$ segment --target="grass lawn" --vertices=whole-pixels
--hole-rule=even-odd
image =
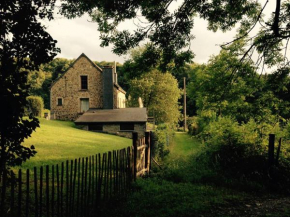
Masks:
[[[215,216],[214,207],[218,207],[226,205],[230,201],[236,201],[243,196],[243,194],[224,188],[217,188],[217,187],[200,183],[192,183],[186,179],[187,173],[191,173],[188,169],[186,162],[193,156],[201,150],[202,145],[195,139],[191,137],[186,133],[181,133],[177,132],[175,136],[174,141],[169,147],[170,153],[163,164],[164,169],[156,174],[152,174],[152,177],[143,179],[138,179],[133,188],[133,192],[126,198],[111,204],[118,207],[110,207],[103,211],[103,216],[134,216],[145,217],[156,216],[161,217],[174,216]]]
[[[182,158],[190,156],[199,152],[202,146],[200,142],[196,139],[192,137],[190,137],[187,133],[183,132],[176,132],[175,137],[173,143],[170,145],[169,149],[171,154],[169,156],[169,160],[180,158]]]
[[[198,216],[215,217],[220,216],[224,217],[231,216],[241,216],[245,217],[252,216],[290,216],[288,203],[290,204],[289,198],[268,194],[257,194],[254,192],[244,191],[234,186],[231,187],[223,183],[216,174],[210,174],[198,163],[193,160],[201,150],[203,146],[196,139],[191,137],[185,133],[176,133],[174,141],[170,146],[170,154],[163,163],[163,169],[155,173],[151,172],[151,176],[143,179],[139,178],[133,186],[133,192],[124,198],[118,198],[102,210],[102,216],[111,217],[125,217],[129,216],[148,217],[154,216],[163,217],[170,217],[183,216],[181,217]]]
[[[36,147],[37,154],[21,166],[22,169],[32,168],[35,166],[50,165],[62,162],[66,160],[72,160],[77,158],[90,156],[99,153],[126,148],[132,144],[132,140],[113,135],[98,133],[77,129],[73,122],[65,121],[50,120],[40,119],[40,128],[36,128],[36,132],[33,132],[32,136],[24,141],[24,145],[28,146],[33,145]]]

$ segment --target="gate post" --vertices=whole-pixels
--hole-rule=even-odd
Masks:
[[[147,169],[147,173],[149,174],[150,168],[150,149],[151,143],[150,132],[145,132],[145,143],[147,146],[145,154],[145,168]]]
[[[272,166],[274,162],[274,148],[275,138],[275,134],[269,134],[269,141],[268,154],[268,158],[269,166]]]
[[[131,133],[134,135],[132,135],[133,137],[133,173],[134,181],[136,181],[137,173],[137,147],[138,133],[136,132]]]

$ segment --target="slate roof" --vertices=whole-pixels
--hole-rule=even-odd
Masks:
[[[106,123],[133,122],[147,122],[147,115],[146,108],[122,108],[118,109],[91,109],[86,112],[78,118],[75,122],[76,124],[95,123]]]

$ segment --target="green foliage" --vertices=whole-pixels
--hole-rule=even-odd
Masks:
[[[0,49],[0,99],[1,103],[0,118],[0,176],[11,167],[16,165],[20,165],[36,153],[33,146],[27,147],[22,145],[23,140],[29,137],[34,130],[40,125],[36,118],[24,118],[29,87],[27,84],[27,77],[30,72],[38,70],[41,64],[51,61],[59,51],[56,47],[56,41],[45,31],[45,27],[39,21],[44,18],[51,20],[53,17],[54,0],[29,0],[25,1],[13,0],[5,0],[0,2],[0,9],[5,13],[0,13],[1,26],[0,37],[1,44]]]
[[[51,74],[51,78],[53,82],[54,81],[60,77],[62,76],[72,63],[73,63],[74,59],[69,60],[65,58],[56,58],[54,59],[48,63],[44,65],[43,70],[46,72]]]
[[[255,123],[252,119],[247,123],[240,124],[231,118],[225,117],[220,117],[215,121],[213,121],[197,136],[204,141],[206,147],[203,153],[198,159],[202,165],[203,163],[218,173],[220,173],[227,177],[253,182],[257,182],[265,186],[277,189],[281,189],[289,185],[290,181],[289,177],[290,173],[289,152],[287,154],[287,149],[289,149],[289,143],[285,142],[282,143],[282,149],[283,156],[280,156],[279,163],[272,167],[269,167],[268,162],[268,143],[269,133],[275,133],[277,138],[284,137],[288,134],[282,131],[278,124],[273,125],[264,123]],[[278,181],[280,185],[276,185]]]
[[[42,117],[44,108],[44,103],[42,98],[38,96],[31,96],[27,97],[28,106],[27,111],[28,115],[32,114],[35,117]]]
[[[241,63],[238,58],[234,55],[233,51],[222,51],[218,56],[212,57],[207,65],[194,65],[190,73],[190,81],[188,85],[188,93],[189,97],[195,100],[198,109],[197,113],[204,113],[208,110],[215,113],[219,116],[231,116],[236,117],[238,121],[247,121],[251,118],[264,115],[266,111],[254,110],[249,102],[253,97],[256,104],[257,96],[253,95],[259,92],[263,86],[263,81],[259,79],[258,75],[251,64],[245,63]]]
[[[261,54],[263,61],[270,66],[281,63],[281,54],[283,54],[284,46],[289,38],[289,7],[290,3],[286,1],[281,4],[281,0],[276,2],[276,11],[265,19],[265,10],[258,1],[250,0],[240,0],[232,1],[228,0],[210,1],[182,0],[177,8],[172,1],[168,0],[162,1],[133,1],[119,0],[111,4],[109,0],[89,2],[85,1],[67,0],[62,6],[62,13],[70,18],[80,16],[88,11],[94,21],[98,23],[98,29],[101,34],[101,46],[108,46],[113,43],[113,52],[120,55],[139,45],[140,42],[148,40],[162,51],[161,65],[165,65],[171,62],[177,63],[190,61],[193,56],[193,52],[183,49],[190,46],[190,42],[193,38],[192,31],[195,17],[200,17],[208,21],[208,29],[214,31],[220,30],[225,31],[231,30],[237,25],[239,25],[238,32],[236,39],[242,38],[246,39],[247,48],[243,52],[244,56],[243,59],[251,59],[248,54],[254,50]],[[118,27],[126,20],[133,20],[137,27],[132,31],[127,28],[120,30]],[[260,31],[249,39],[246,38],[252,31],[256,26],[260,26]],[[175,6],[175,10],[170,9]],[[142,19],[139,18],[141,13]]]
[[[156,157],[158,159],[163,160],[165,156],[169,154],[169,144],[171,144],[175,133],[174,134],[174,130],[171,125],[167,124],[159,124],[154,132],[154,147],[152,151],[152,156]]]
[[[197,117],[188,117],[187,119],[188,133],[192,135],[196,135],[198,132],[198,128]]]
[[[46,78],[45,73],[42,68],[43,68],[42,64],[39,69],[40,70],[37,70],[29,71],[28,76],[28,83],[30,87],[30,93],[32,93],[39,89],[41,89],[44,81],[45,81]]]
[[[149,114],[154,116],[157,123],[165,123],[165,122],[173,124],[177,123],[179,117],[178,102],[179,97],[181,92],[178,88],[177,80],[169,73],[162,73],[157,70],[153,70],[143,75],[138,79],[133,79],[130,83],[130,88],[128,92],[131,98],[131,104],[136,105],[140,96],[143,101],[144,106],[148,109]]]

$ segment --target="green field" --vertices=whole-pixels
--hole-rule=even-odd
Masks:
[[[126,148],[132,144],[132,141],[129,139],[107,134],[98,133],[77,129],[73,122],[40,119],[40,128],[36,128],[36,132],[33,132],[32,136],[24,141],[24,145],[27,146],[34,145],[36,149],[37,154],[21,166],[22,169],[32,168],[35,166],[50,165],[62,162],[66,160],[72,160],[77,158],[90,156],[99,153]]]

